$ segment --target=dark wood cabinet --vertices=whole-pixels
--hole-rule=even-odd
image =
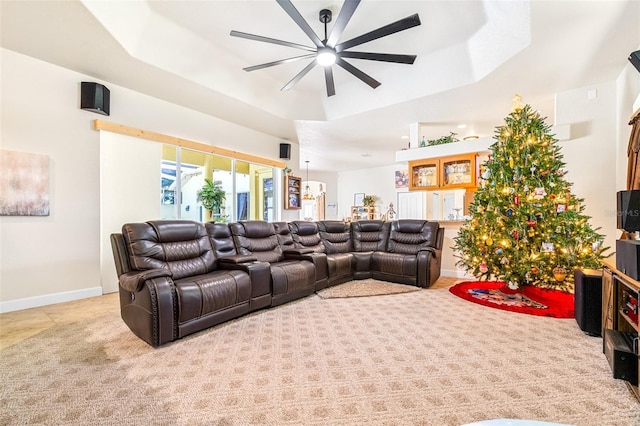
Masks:
[[[615,265],[615,259],[604,259],[602,295],[603,335],[606,329],[618,331],[630,335],[635,342],[629,346],[635,347],[638,365],[638,383],[640,383],[640,356],[638,353],[638,337],[640,329],[638,317],[638,299],[640,295],[640,282],[631,278],[617,269]],[[638,386],[632,384],[627,381],[626,383],[636,398],[640,401],[640,391]]]

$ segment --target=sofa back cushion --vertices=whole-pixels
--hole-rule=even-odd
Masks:
[[[292,238],[295,244],[296,248],[309,248],[316,252],[325,252],[325,247],[319,233],[318,223],[307,221],[293,221],[288,224]]]
[[[385,251],[387,247],[389,232],[389,223],[381,220],[362,220],[362,221],[351,222],[351,227],[354,251],[358,252],[369,251]]]
[[[353,251],[351,236],[350,225],[342,221],[330,220],[317,222],[319,234],[327,254],[342,253],[347,253]]]
[[[279,245],[283,252],[288,249],[295,249],[295,244],[293,238],[287,222],[273,222],[274,227]]]
[[[228,256],[236,255],[237,251],[234,243],[232,234],[228,224],[222,223],[209,222],[205,224],[205,228],[209,236],[210,242],[217,258]]]
[[[282,261],[284,257],[282,249],[280,246],[273,223],[255,220],[242,221],[229,224],[238,254],[245,255],[254,255],[258,261],[263,261],[271,263]]]
[[[431,222],[424,220],[403,219],[391,222],[388,246],[387,251],[394,253],[415,255],[421,249],[426,247],[437,248],[437,241],[439,226],[439,222]]]
[[[131,223],[123,225],[122,232],[126,247],[129,254],[129,262],[133,270],[165,269],[170,271],[174,280],[190,276],[204,274],[215,270],[216,259],[203,223],[184,220],[160,220],[143,223]]]

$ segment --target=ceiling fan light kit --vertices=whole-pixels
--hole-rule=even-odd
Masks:
[[[378,87],[381,83],[343,59],[345,58],[357,59],[406,64],[413,64],[417,55],[392,54],[348,51],[348,49],[422,24],[417,13],[379,28],[349,40],[339,43],[340,38],[361,0],[345,0],[330,34],[327,31],[327,25],[332,19],[332,12],[327,9],[322,9],[319,13],[319,20],[324,26],[324,37],[322,41],[294,6],[290,0],[276,0],[277,2],[313,43],[313,47],[257,35],[232,30],[230,35],[251,40],[280,45],[310,52],[304,55],[289,58],[243,68],[246,71],[253,71],[273,66],[305,59],[313,60],[280,90],[289,90],[313,68],[318,64],[324,67],[325,82],[328,96],[335,96],[335,89],[332,66],[336,64],[374,89]]]

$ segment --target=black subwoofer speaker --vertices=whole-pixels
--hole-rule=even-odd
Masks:
[[[291,150],[291,144],[287,143],[280,143],[280,153],[279,158],[281,159],[290,160]]]
[[[93,82],[81,82],[81,109],[90,111],[108,116],[110,115],[110,91],[106,86]]]
[[[574,276],[575,281],[574,300],[574,306],[575,318],[581,330],[590,335],[597,336],[601,336],[602,308],[602,271],[590,269],[576,269]]]

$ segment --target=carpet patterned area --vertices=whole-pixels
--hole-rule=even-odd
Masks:
[[[352,297],[361,297],[387,295],[412,292],[421,290],[415,286],[392,283],[373,279],[365,279],[363,280],[351,281],[346,283],[330,287],[317,291],[317,295],[324,299]]]
[[[257,312],[154,350],[131,334],[116,313],[99,317],[90,322],[61,325],[0,351],[0,425],[47,424],[272,425],[455,425],[495,418],[529,419],[579,425],[640,426],[640,407],[622,381],[613,379],[602,350],[602,339],[583,335],[574,320],[522,315],[471,304],[451,294],[446,287],[384,297],[322,299],[315,295],[275,308]]]

